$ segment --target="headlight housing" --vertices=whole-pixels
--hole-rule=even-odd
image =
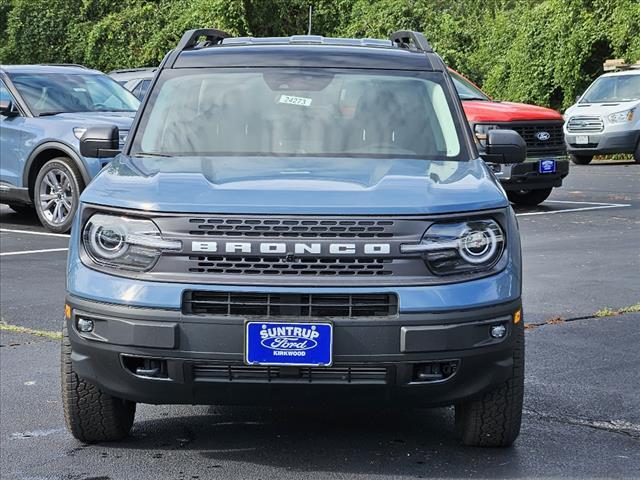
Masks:
[[[627,110],[611,114],[608,116],[609,122],[613,124],[618,123],[623,123],[632,121],[634,117],[635,111],[635,107]]]
[[[425,233],[420,243],[416,244],[406,244],[401,246],[402,253],[420,253],[431,271],[437,275],[447,275],[465,273],[474,273],[489,270],[495,266],[502,256],[506,241],[504,233],[499,224],[494,219],[481,219],[475,220],[451,223],[433,223]]]
[[[181,250],[183,244],[179,241],[164,240],[158,228],[151,220],[132,218],[121,216],[98,213],[90,217],[83,228],[82,241],[85,251],[94,262],[99,265],[116,269],[135,271],[144,271],[150,269],[155,263],[163,251],[172,251]]]

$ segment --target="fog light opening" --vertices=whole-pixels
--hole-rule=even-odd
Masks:
[[[93,320],[80,317],[77,320],[77,327],[80,332],[85,333],[89,333],[93,331],[94,329],[94,324]]]
[[[506,334],[507,330],[505,326],[501,324],[497,325],[494,325],[490,327],[490,335],[492,338],[499,339],[504,338]]]
[[[436,382],[445,380],[452,376],[457,370],[459,362],[458,360],[452,360],[448,361],[440,361],[425,363],[414,364],[413,368],[412,383],[421,383]]]
[[[126,369],[137,376],[142,377],[161,379],[165,379],[168,378],[168,369],[166,360],[149,358],[126,356],[126,355],[122,357],[123,359],[123,364]]]

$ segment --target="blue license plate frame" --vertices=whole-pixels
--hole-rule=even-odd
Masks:
[[[539,167],[538,169],[540,174],[545,174],[556,173],[557,169],[557,163],[555,159],[541,159],[539,162]]]
[[[333,356],[333,324],[329,322],[302,322],[246,321],[244,327],[245,339],[244,360],[247,365],[324,367],[332,366]]]

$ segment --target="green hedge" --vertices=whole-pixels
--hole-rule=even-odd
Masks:
[[[313,33],[331,36],[354,36],[385,37],[395,29],[416,29],[424,32],[448,64],[470,77],[498,99],[529,102],[560,108],[568,106],[601,71],[605,58],[621,57],[633,62],[640,59],[640,0],[188,0],[184,1],[160,0],[0,0],[0,61],[4,63],[72,62],[107,71],[118,68],[157,65],[186,29],[213,26],[227,30],[236,35],[268,36],[306,33],[309,4],[314,6]]]

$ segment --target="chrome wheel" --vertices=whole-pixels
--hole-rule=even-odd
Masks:
[[[50,224],[57,225],[65,223],[69,217],[73,212],[73,183],[67,172],[59,168],[53,168],[46,173],[41,182],[39,188],[39,200],[41,213]]]

